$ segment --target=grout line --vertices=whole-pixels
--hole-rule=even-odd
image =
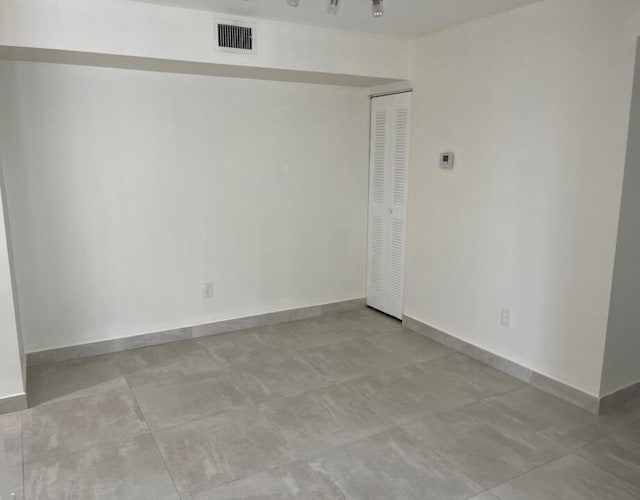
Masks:
[[[146,417],[128,380],[125,375],[124,377],[132,397],[143,419],[149,433],[155,445],[157,451],[161,459],[166,471],[170,478],[179,499],[183,498],[179,490],[178,489],[172,474],[161,451],[154,434],[153,433],[150,428]]]
[[[491,488],[487,490],[495,496],[499,496],[491,490],[493,490],[498,487],[513,481],[521,477],[533,472],[550,464],[568,456],[572,454],[577,450],[572,450],[557,457],[549,461],[534,467],[531,469],[521,473],[505,481],[504,481],[497,485],[491,487]]]
[[[627,479],[610,470],[602,465],[594,462],[590,458],[580,455],[576,452],[580,451],[594,443],[600,441],[607,439],[612,440],[608,437],[602,437],[597,439],[574,451],[577,457],[588,462],[592,465],[602,470],[603,471],[612,475],[636,489],[640,490],[640,484],[637,485],[631,482]]]
[[[261,406],[282,401],[291,398],[297,397],[308,393],[312,393],[341,385],[349,381],[335,381],[327,385],[304,391],[276,398],[249,404],[236,408],[225,410],[196,417],[174,424],[164,427],[151,430],[151,432],[163,432],[180,426],[194,423],[198,421],[240,411],[244,411],[257,408]],[[242,395],[246,397],[237,387],[236,388]],[[201,380],[206,380],[206,377]]]
[[[583,449],[601,439],[603,438],[601,437],[592,440],[580,447],[567,452],[551,460],[522,473],[487,490],[495,496],[502,498],[492,491],[492,490],[500,486],[515,480],[516,479],[555,462],[570,455],[574,455],[578,458],[586,461],[603,471],[608,473],[637,489],[638,487],[624,479],[583,457],[577,454],[577,452]],[[544,435],[537,431],[538,434]]]

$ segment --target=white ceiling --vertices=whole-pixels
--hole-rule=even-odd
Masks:
[[[417,36],[535,2],[539,0],[384,0],[383,4],[385,12],[382,18],[373,18],[371,14],[371,0],[340,0],[340,12],[338,16],[329,15],[326,11],[328,0],[301,0],[298,8],[289,7],[285,0],[136,0],[152,3],[217,12],[226,14],[278,20],[309,25],[407,38]]]

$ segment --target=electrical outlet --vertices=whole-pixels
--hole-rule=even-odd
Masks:
[[[203,299],[207,299],[215,297],[214,296],[213,282],[204,282],[202,286],[202,295]]]
[[[510,328],[511,325],[512,313],[511,309],[506,308],[502,308],[501,315],[501,324],[503,327]]]

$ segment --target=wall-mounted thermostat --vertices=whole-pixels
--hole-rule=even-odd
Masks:
[[[440,167],[444,169],[452,169],[454,165],[454,153],[446,152],[448,153],[441,153],[440,158]]]

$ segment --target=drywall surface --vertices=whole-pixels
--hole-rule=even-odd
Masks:
[[[119,0],[3,0],[0,4],[0,46],[70,51],[115,56],[125,56],[176,61],[252,67],[396,79],[406,79],[409,71],[408,42],[387,37],[361,34],[265,20],[245,20],[256,24],[256,53],[248,55],[218,51],[214,35],[214,19],[230,17],[201,11]]]
[[[0,190],[0,230],[0,399],[17,395],[24,393],[23,362],[23,357],[16,319],[16,312],[13,293],[8,241],[7,243],[2,190]],[[3,165],[0,160],[0,167]]]
[[[27,352],[360,297],[365,295],[369,99],[366,90],[334,87],[59,65],[0,62],[0,134],[23,330]],[[214,299],[202,299],[202,283],[214,282]]]
[[[412,158],[410,180],[405,314],[592,395],[599,395],[625,156],[636,42],[640,29],[640,3],[632,0],[548,0],[421,38],[415,43]],[[439,152],[455,152],[455,169],[443,170],[438,167]],[[501,327],[501,308],[513,310],[511,328]]]
[[[640,40],[636,56],[636,64],[624,179],[611,298],[603,372],[601,394],[605,395],[640,381]]]

